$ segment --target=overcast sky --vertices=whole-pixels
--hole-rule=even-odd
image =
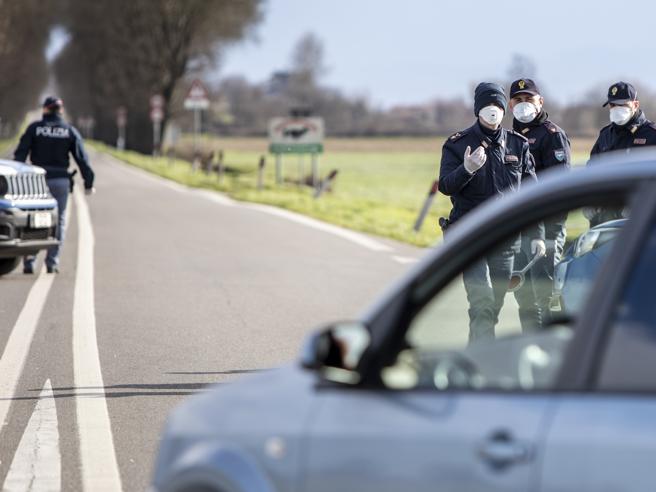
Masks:
[[[242,74],[254,82],[266,80],[272,71],[288,67],[294,43],[306,32],[313,32],[324,42],[326,63],[329,69],[322,83],[344,90],[347,94],[366,94],[373,103],[386,106],[425,102],[440,96],[461,96],[470,98],[471,83],[491,79],[505,79],[513,53],[526,55],[537,65],[537,81],[544,91],[559,102],[568,103],[595,87],[604,87],[598,98],[602,101],[607,86],[620,79],[656,86],[656,64],[652,53],[653,37],[651,33],[656,7],[656,1],[599,1],[555,0],[528,2],[500,0],[477,1],[403,0],[267,0],[264,22],[256,30],[256,40],[246,41],[230,49],[224,58],[220,75]]]

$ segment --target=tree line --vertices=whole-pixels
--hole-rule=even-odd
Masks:
[[[0,65],[3,75],[0,79],[0,117],[16,125],[28,109],[34,107],[37,98],[48,82],[50,68],[54,75],[53,86],[64,100],[71,117],[92,117],[95,122],[94,136],[106,142],[115,142],[117,137],[116,114],[117,107],[124,107],[128,112],[127,146],[145,152],[151,151],[153,139],[149,102],[153,94],[163,95],[165,103],[164,126],[172,114],[171,110],[184,96],[185,80],[215,66],[223,47],[245,36],[262,18],[262,0],[114,0],[110,1],[40,0],[0,0]],[[56,28],[66,31],[68,39],[63,49],[53,61],[47,60],[45,54],[51,31]]]

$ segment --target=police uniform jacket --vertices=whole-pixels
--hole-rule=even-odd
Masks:
[[[449,137],[443,145],[439,181],[439,190],[450,197],[453,206],[449,218],[449,224],[453,224],[464,215],[488,199],[494,197],[498,197],[519,189],[524,181],[536,181],[535,167],[527,139],[514,131],[501,128],[496,138],[487,135],[477,121],[474,125]],[[484,147],[487,158],[482,168],[471,174],[464,168],[464,152],[469,145],[472,152],[479,146]]]
[[[545,170],[558,168],[569,169],[571,165],[571,153],[570,142],[564,131],[559,127],[548,119],[548,114],[543,111],[532,122],[526,123],[522,123],[515,119],[513,121],[513,129],[528,140],[530,151],[535,163],[535,171],[538,176]]]
[[[642,111],[639,109],[632,119],[626,124],[621,126],[614,123],[609,124],[601,130],[599,136],[592,149],[591,154],[591,159],[594,155],[621,149],[627,149],[635,147],[642,147],[650,145],[656,145],[656,125],[653,121],[648,120]]]
[[[78,131],[64,120],[60,115],[52,114],[47,114],[39,121],[30,124],[22,136],[14,154],[14,160],[24,162],[30,156],[31,163],[45,169],[47,179],[58,178],[68,178],[69,153],[73,155],[83,177],[85,188],[93,188],[94,173],[89,164],[88,157],[83,146],[83,141]]]

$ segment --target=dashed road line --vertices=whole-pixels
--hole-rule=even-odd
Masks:
[[[14,456],[4,483],[3,492],[22,492],[26,491],[41,492],[61,490],[61,454],[59,444],[58,422],[54,397],[51,383],[48,378],[39,396],[39,399],[30,418]]]
[[[74,379],[76,388],[101,387],[100,395],[90,396],[77,389],[75,400],[79,439],[83,489],[87,491],[120,491],[122,488],[105,394],[99,355],[96,328],[94,284],[94,236],[88,207],[84,197],[78,192],[74,196],[77,213],[79,241],[73,312],[73,341]]]

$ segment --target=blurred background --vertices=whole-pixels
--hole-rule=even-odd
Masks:
[[[656,66],[650,61],[648,26],[643,24],[656,10],[648,1],[579,3],[562,0],[530,5],[512,1],[443,3],[426,0],[297,1],[293,0],[46,0],[0,0],[0,137],[11,143],[45,94],[56,94],[64,99],[67,116],[93,143],[131,163],[187,184],[221,190],[237,198],[274,204],[356,229],[426,246],[438,238],[437,226],[415,234],[408,231],[437,172],[443,138],[473,123],[473,87],[482,80],[499,82],[507,88],[513,79],[532,77],[542,89],[549,117],[570,135],[575,160],[585,162],[599,129],[608,123],[608,110],[601,107],[608,87],[619,79],[634,83],[647,118],[656,116]],[[292,186],[306,184],[309,162],[295,156],[284,177],[288,187],[272,185],[273,165],[267,165],[264,185],[257,188],[254,176],[262,159],[268,158],[268,126],[271,118],[289,115],[294,110],[323,118],[326,138],[320,160],[322,176],[335,169],[340,173],[324,201],[312,200],[310,191]],[[202,81],[210,103],[196,120],[184,103],[193,81]],[[161,145],[157,142],[152,122],[153,96],[159,97]],[[448,208],[448,201],[438,199],[430,217],[433,221]],[[208,176],[220,160],[225,179]],[[195,123],[202,137],[192,138]]]

